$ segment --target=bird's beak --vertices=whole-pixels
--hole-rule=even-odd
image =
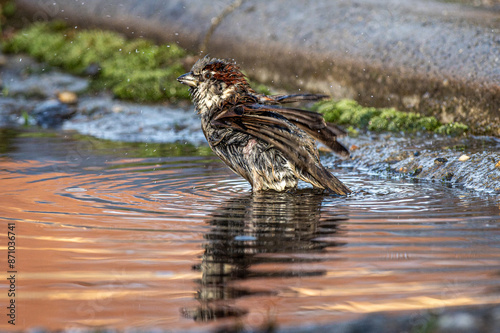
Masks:
[[[196,77],[191,73],[193,72],[189,72],[178,77],[177,79],[180,83],[185,84],[191,87],[195,87],[198,85],[198,81]]]

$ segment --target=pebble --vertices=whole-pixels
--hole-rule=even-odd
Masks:
[[[445,158],[439,157],[441,158],[436,158],[434,161],[435,164],[443,164],[447,162],[448,160]]]
[[[416,176],[420,174],[423,170],[423,166],[419,166],[419,167],[415,169],[412,175],[413,176],[415,177]]]
[[[464,154],[460,156],[458,160],[462,162],[466,161],[470,159],[470,156]]]
[[[500,161],[498,162],[497,162],[495,166],[496,168],[500,168]]]
[[[73,92],[67,91],[57,92],[57,98],[61,103],[68,104],[76,104],[78,101],[78,96]]]

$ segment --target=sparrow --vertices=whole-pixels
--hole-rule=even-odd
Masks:
[[[320,141],[333,151],[344,156],[349,156],[348,150],[337,141],[337,136],[345,135],[345,132],[333,124],[326,123],[321,114],[311,111],[282,106],[288,103],[306,101],[315,101],[323,99],[328,96],[312,94],[268,95],[260,94],[253,90],[237,65],[225,60],[205,56],[197,61],[189,72],[177,78],[179,82],[188,86],[195,109],[201,117],[201,127],[211,149],[233,171],[244,178],[251,184],[253,191],[262,191],[273,190],[278,192],[296,189],[299,179],[308,182],[315,188],[327,190],[340,195],[346,195],[352,192],[321,164],[315,140]]]

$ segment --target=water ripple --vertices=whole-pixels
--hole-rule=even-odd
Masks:
[[[410,310],[480,304],[498,303],[500,286],[500,200],[495,197],[478,195],[438,182],[415,182],[411,180],[378,177],[347,168],[333,171],[355,192],[347,198],[318,193],[304,185],[297,192],[252,194],[249,184],[233,174],[214,157],[108,158],[90,165],[68,168],[58,162],[27,160],[3,159],[0,177],[3,185],[1,219],[16,223],[21,245],[19,270],[23,275],[23,294],[30,295],[22,309],[31,316],[26,318],[25,327],[43,326],[53,329],[69,328],[62,321],[76,327],[99,328],[102,322],[113,322],[112,327],[168,327],[172,329],[201,329],[238,322],[251,327],[259,327],[269,320],[288,325],[302,323],[306,319],[315,322],[342,320],[367,312]]]

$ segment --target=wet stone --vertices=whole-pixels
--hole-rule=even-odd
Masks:
[[[64,120],[71,118],[75,113],[76,109],[72,108],[65,104],[57,100],[48,100],[39,104],[38,104],[32,112],[31,115],[35,120],[37,125],[46,128],[51,128],[60,126]]]
[[[89,86],[88,80],[68,74],[50,70],[38,64],[25,66],[24,70],[16,68],[12,63],[13,59],[9,59],[8,63],[2,71],[1,75],[4,82],[4,87],[8,92],[8,96],[16,96],[28,98],[34,98],[43,99],[55,97],[59,92],[64,91],[78,93],[86,91]],[[24,62],[31,64],[28,58],[22,58],[21,64]],[[31,68],[27,73],[25,68]],[[14,65],[19,66],[19,64]]]
[[[422,172],[423,168],[424,167],[419,166],[421,167],[416,168],[413,173],[412,176],[414,176],[414,177],[418,175]]]
[[[445,158],[441,158],[440,156],[440,158],[436,158],[434,161],[434,163],[440,165],[438,164],[443,164],[449,161]]]
[[[83,134],[90,135],[102,139],[131,142],[187,142],[195,144],[205,144],[206,141],[201,130],[198,117],[194,111],[160,105],[145,105],[113,100],[108,95],[98,97],[81,97],[78,103],[78,109],[77,116],[65,122],[63,126],[63,130],[75,130]]]
[[[392,174],[400,176],[400,170],[408,170],[409,176],[424,180],[441,180],[448,181],[452,184],[471,189],[495,193],[500,186],[500,140],[492,137],[444,137],[423,135],[411,137],[394,135],[390,139],[374,137],[367,138],[363,136],[342,138],[341,141],[349,146],[356,144],[359,148],[351,151],[351,162],[353,167],[360,168],[391,177]],[[465,148],[470,159],[464,161],[459,161]],[[421,153],[417,157],[413,153],[417,150]],[[404,152],[412,152],[404,158]]]

